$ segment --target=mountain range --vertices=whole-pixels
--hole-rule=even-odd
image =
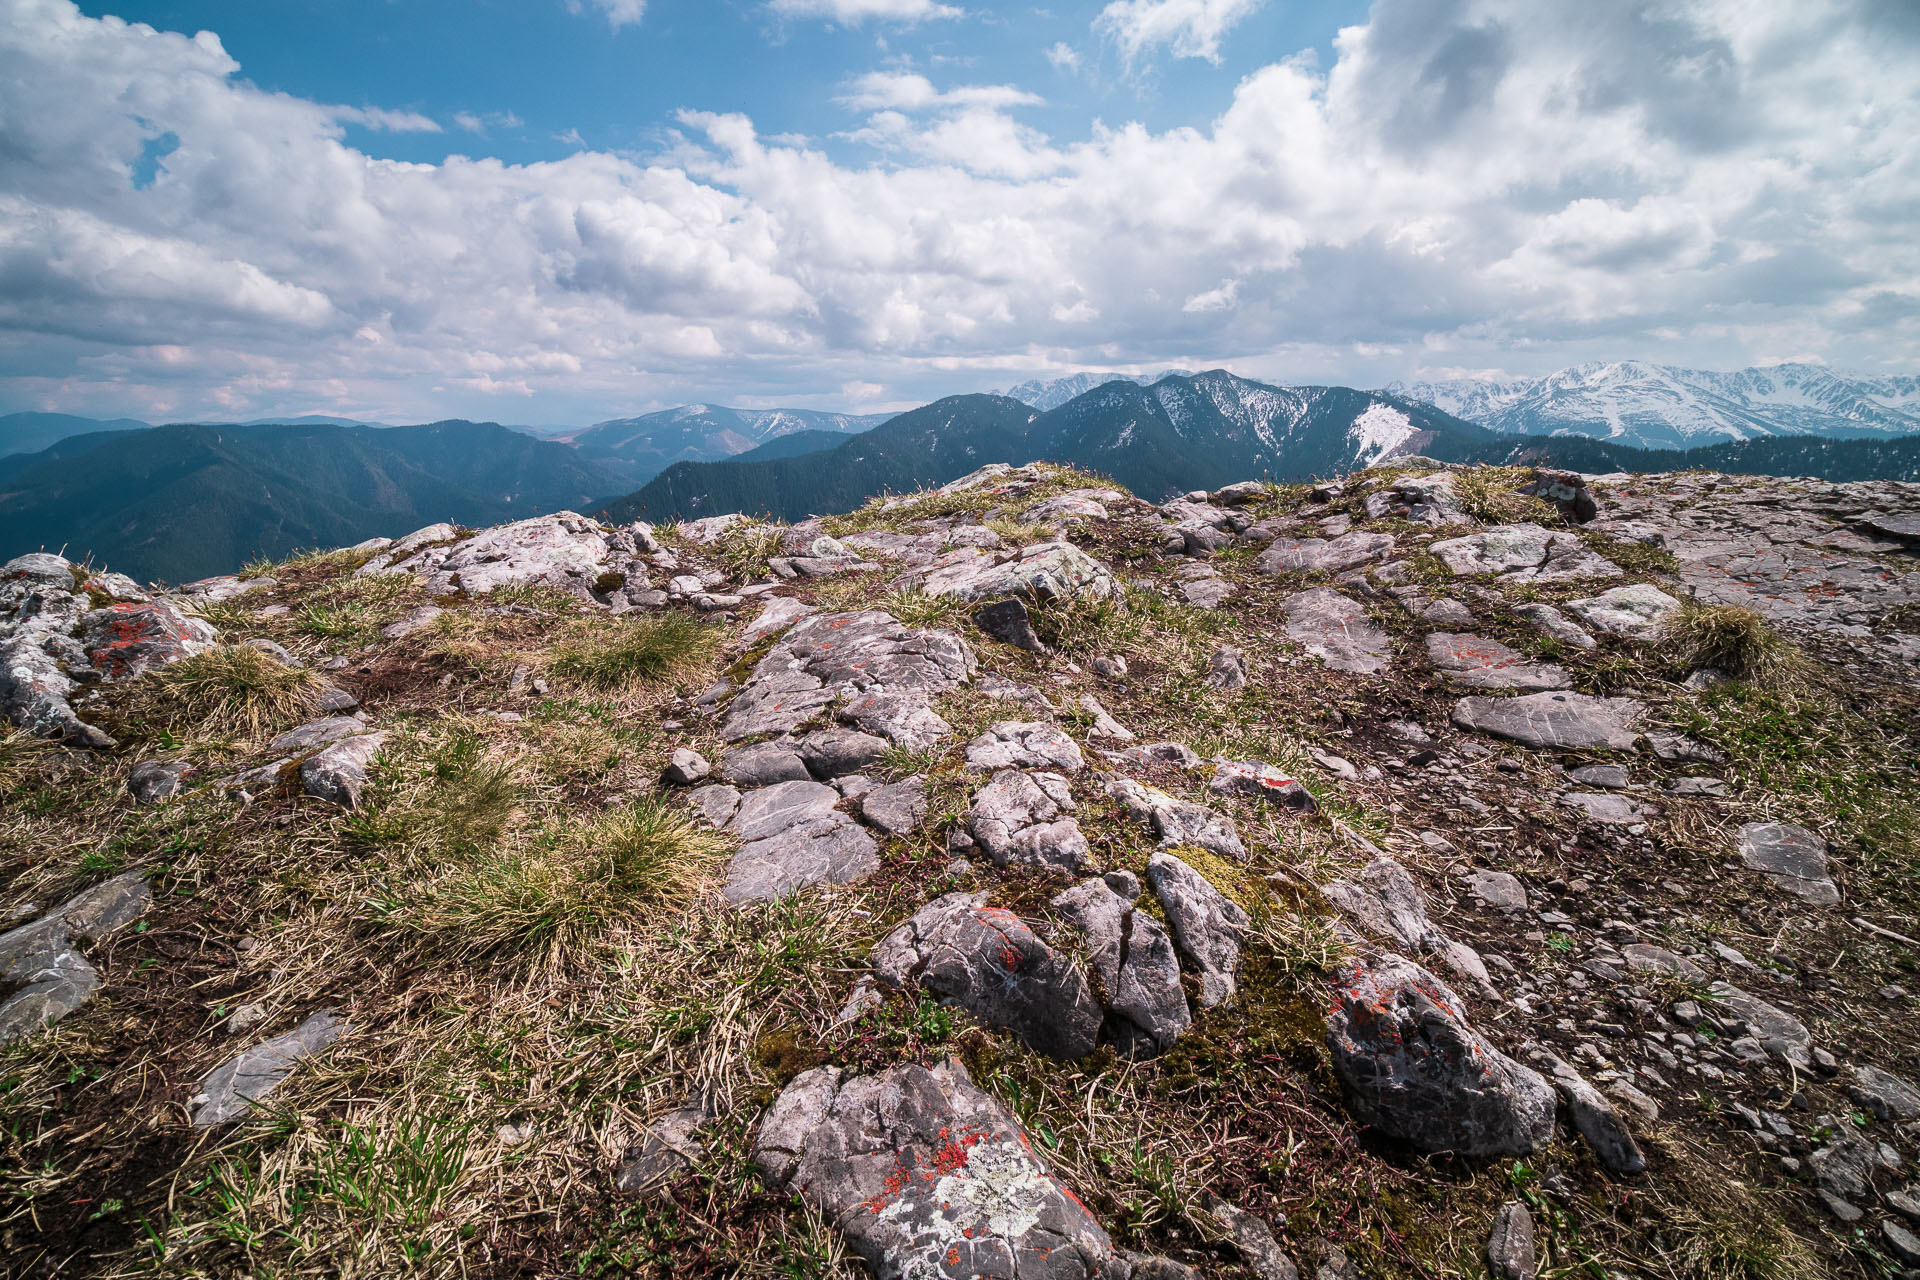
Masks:
[[[1584,364],[1532,380],[1465,380],[1391,383],[1390,393],[1429,404],[1500,433],[1531,436],[1582,435],[1642,448],[1692,448],[1720,441],[1784,435],[1891,437],[1920,432],[1920,377],[1854,375],[1811,364],[1788,364],[1723,373],[1630,361]]]
[[[829,451],[793,458],[676,464],[636,493],[607,507],[610,518],[664,520],[740,511],[796,521],[816,512],[850,509],[875,494],[938,485],[990,462],[1022,463],[1036,459],[1073,463],[1112,477],[1138,493],[1155,497],[1258,475],[1283,480],[1343,473],[1444,440],[1457,449],[1494,442],[1493,434],[1427,406],[1386,395],[1336,387],[1281,388],[1218,371],[1168,376],[1146,387],[1129,380],[1108,381],[1044,413],[1009,395],[954,396],[895,418]]]
[[[745,410],[709,405],[689,405],[632,418],[605,421],[562,439],[607,471],[620,476],[634,489],[679,461],[713,461],[746,452],[775,439],[799,432],[829,432],[840,436],[870,430],[893,415],[857,415],[794,409]]]
[[[300,548],[344,546],[375,536],[396,536],[440,520],[482,526],[564,508],[589,510],[623,490],[623,482],[564,445],[536,440],[496,424],[455,420],[410,428],[178,425],[69,438],[39,454],[0,460],[0,561],[36,549],[59,550],[144,580],[180,582],[232,570],[257,557],[279,558]]]

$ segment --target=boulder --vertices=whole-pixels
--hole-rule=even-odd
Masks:
[[[924,570],[915,570],[895,582],[896,587],[917,586],[927,594],[973,600],[1018,596],[1043,601],[1077,598],[1106,598],[1119,594],[1119,584],[1108,569],[1071,543],[1055,541],[1025,547],[1012,557],[1004,560],[968,547],[948,554]]]
[[[809,781],[812,776],[800,754],[791,742],[767,742],[727,751],[721,757],[719,765],[720,776],[728,783],[741,788],[757,788],[790,781]]]
[[[972,613],[973,622],[987,635],[1018,648],[1035,653],[1045,653],[1046,648],[1033,629],[1029,612],[1025,603],[1017,597],[986,604]]]
[[[1504,912],[1518,912],[1527,910],[1528,900],[1526,890],[1518,878],[1509,873],[1490,871],[1475,871],[1469,883],[1473,893],[1488,905]]]
[[[1163,848],[1189,845],[1244,861],[1248,854],[1231,819],[1205,806],[1180,800],[1158,789],[1127,778],[1116,778],[1106,784],[1106,792],[1133,820],[1151,828]]]
[[[1595,519],[1598,514],[1598,504],[1584,478],[1576,471],[1537,469],[1531,482],[1521,489],[1521,493],[1555,504],[1563,518],[1571,523],[1584,524]]]
[[[1334,538],[1276,538],[1254,562],[1257,570],[1270,575],[1292,572],[1338,572],[1383,559],[1394,551],[1396,541],[1391,535],[1360,532],[1350,532]]]
[[[1367,519],[1397,518],[1428,527],[1475,523],[1459,503],[1453,476],[1442,474],[1395,477],[1364,500]]]
[[[168,666],[181,659],[207,650],[218,640],[218,633],[205,621],[185,615],[165,601],[119,602],[86,612],[81,619],[79,640],[91,669],[106,681],[122,681]]]
[[[1140,886],[1131,876],[1088,880],[1056,896],[1050,904],[1055,913],[1081,933],[1105,1007],[1104,1035],[1122,1053],[1141,1058],[1164,1052],[1192,1021],[1180,983],[1180,970],[1173,944],[1165,929],[1149,915],[1134,910]],[[1115,880],[1132,895],[1115,891]]]
[[[1556,665],[1530,663],[1525,656],[1499,642],[1480,636],[1452,633],[1432,633],[1425,639],[1429,659],[1439,672],[1453,682],[1472,688],[1534,692],[1568,689],[1572,678],[1565,669]]]
[[[777,899],[816,885],[844,885],[858,881],[879,868],[878,845],[849,816],[835,809],[841,797],[833,788],[816,782],[795,780],[780,783],[745,794],[728,826],[743,843],[729,864],[724,897],[731,904]]]
[[[1489,528],[1462,538],[1433,543],[1429,549],[1457,576],[1496,576],[1505,580],[1522,581],[1526,580],[1549,581],[1620,574],[1620,567],[1588,549],[1578,535],[1562,531],[1552,531],[1531,522]]]
[[[1148,861],[1147,876],[1167,918],[1178,953],[1200,980],[1200,1006],[1209,1009],[1232,997],[1236,989],[1236,978],[1243,942],[1252,921],[1244,909],[1226,897],[1190,865],[1170,853],[1157,852]]]
[[[872,1076],[848,1078],[836,1066],[807,1071],[786,1086],[762,1123],[753,1154],[772,1188],[795,1193],[845,1235],[848,1245],[881,1280],[947,1277],[1003,1277],[1009,1280],[1127,1280],[1132,1268],[1078,1197],[1049,1171],[1034,1142],[999,1102],[974,1086],[957,1059],[929,1068],[907,1063]]]
[[[999,722],[967,746],[966,757],[969,767],[995,771],[1009,769],[1049,769],[1063,773],[1075,773],[1084,768],[1084,758],[1076,743],[1061,730],[1041,722]]]
[[[930,811],[925,777],[915,776],[899,782],[877,788],[863,796],[860,801],[862,815],[869,824],[893,836],[903,837],[917,831]]]
[[[949,893],[930,903],[874,946],[872,961],[878,978],[897,989],[910,990],[917,986],[961,1007],[987,1023],[1006,1028],[1036,1051],[1064,1060],[1078,1059],[1093,1051],[1103,1016],[1085,977],[1071,957],[1054,951],[1019,918],[1008,911],[986,906],[986,893]]]
[[[840,701],[842,718],[856,727],[915,750],[929,746],[952,729],[926,706],[930,699],[972,679],[977,659],[963,641],[950,632],[908,628],[882,611],[812,615],[795,624],[753,669],[730,708],[722,730],[728,741],[783,734],[799,728]]]
[[[210,1073],[203,1081],[193,1101],[192,1127],[207,1128],[242,1118],[273,1093],[301,1061],[332,1044],[347,1032],[347,1021],[335,1017],[334,1010],[322,1010],[291,1031],[243,1051]]]
[[[1466,697],[1457,702],[1452,718],[1459,728],[1493,734],[1534,748],[1632,750],[1639,736],[1634,727],[1645,711],[1641,703],[1625,697],[1607,698],[1568,692],[1542,692],[1513,698]]]
[[[1026,773],[1008,769],[995,775],[974,797],[969,822],[970,833],[997,865],[1027,865],[1069,874],[1090,868],[1089,847],[1075,820],[1066,816],[1074,807],[1067,779],[1055,773]]]
[[[448,545],[432,545],[392,565],[393,571],[408,572],[420,579],[428,594],[438,596],[458,590],[477,597],[504,586],[543,585],[569,592],[584,601],[592,600],[598,579],[612,568],[608,538],[596,523],[574,512],[564,511],[490,528],[466,540]]]
[[[1644,641],[1655,639],[1667,618],[1681,608],[1680,601],[1649,584],[1642,583],[1612,588],[1596,596],[1570,601],[1568,607],[1595,631]]]
[[[1469,1156],[1524,1156],[1543,1149],[1553,1137],[1555,1091],[1540,1074],[1504,1055],[1468,1024],[1464,1003],[1438,977],[1403,957],[1388,955],[1357,965],[1338,990],[1328,1023],[1327,1042],[1333,1065],[1358,1120],[1427,1152],[1452,1152]]]
[[[1288,617],[1286,634],[1335,670],[1359,674],[1372,674],[1387,666],[1392,644],[1386,632],[1371,621],[1363,607],[1332,588],[1321,587],[1294,595],[1282,603]]]

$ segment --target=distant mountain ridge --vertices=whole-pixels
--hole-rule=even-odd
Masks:
[[[1920,376],[1857,376],[1811,364],[1788,364],[1724,373],[1628,361],[1579,365],[1541,378],[1489,381],[1467,379],[1389,384],[1390,393],[1430,403],[1447,412],[1506,435],[1581,435],[1642,448],[1692,448],[1720,441],[1791,435],[1832,437],[1899,436],[1920,432]]]
[[[496,424],[456,420],[414,427],[264,426],[178,425],[62,441],[39,454],[0,463],[0,562],[30,550],[64,548],[71,559],[87,558],[143,580],[182,581],[234,570],[255,556],[278,558],[300,548],[345,546],[376,536],[397,536],[438,520],[485,526],[565,508],[590,510],[621,490],[623,482],[565,446],[536,440]]]
[[[631,418],[605,421],[565,438],[587,458],[638,486],[680,461],[714,461],[740,454],[779,437],[801,431],[828,431],[851,435],[877,427],[893,414],[861,415],[797,409],[744,410],[698,403]]]
[[[909,412],[833,450],[791,459],[676,464],[640,490],[606,508],[611,518],[665,520],[739,511],[793,520],[853,507],[876,494],[941,484],[989,462],[1023,463],[1039,459],[1071,463],[1111,476],[1141,495],[1157,497],[1264,475],[1281,481],[1345,473],[1396,455],[1420,452],[1439,439],[1465,446],[1491,444],[1495,435],[1420,403],[1342,387],[1276,387],[1219,371],[1164,378],[1147,388],[1125,379],[1106,382],[1052,410],[1041,412],[1010,396],[961,395]]]
[[[997,390],[987,393],[1016,399],[1042,412],[1059,407],[1087,392],[1115,381],[1128,382],[1140,385],[1151,385],[1169,377],[1191,377],[1194,371],[1182,369],[1169,369],[1152,375],[1088,372],[1047,380],[1029,380],[1002,391]]]

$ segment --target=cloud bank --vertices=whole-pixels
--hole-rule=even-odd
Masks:
[[[457,156],[435,166],[376,159],[347,144],[344,122],[422,128],[404,112],[352,111],[253,88],[214,35],[184,36],[81,14],[68,0],[12,0],[0,16],[0,368],[12,404],[167,416],[312,411],[562,420],[686,398],[838,398],[843,384],[879,384],[899,400],[1001,381],[1001,371],[1231,362],[1248,373],[1367,381],[1453,368],[1543,368],[1584,358],[1643,355],[1722,366],[1777,356],[1920,367],[1920,44],[1911,10],[1895,4],[1772,0],[1616,7],[1564,0],[1377,0],[1366,23],[1340,32],[1330,68],[1295,58],[1251,73],[1204,129],[1094,123],[1082,138],[1049,137],[1017,118],[1035,101],[1021,89],[878,73],[847,87],[848,133],[870,158],[852,162],[739,115],[683,112],[673,141],[650,159],[588,151],[530,166]],[[839,19],[928,14],[918,0],[790,0]],[[179,140],[144,186],[132,171],[153,140]],[[1230,16],[1235,4],[1129,6]],[[1203,26],[1166,47],[1208,57]]]

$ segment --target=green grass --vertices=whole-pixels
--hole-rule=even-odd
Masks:
[[[600,692],[615,692],[636,686],[653,686],[709,660],[719,644],[719,630],[683,614],[669,613],[635,622],[617,622],[612,630],[558,647],[549,660],[549,670],[556,676],[578,686]]]
[[[892,591],[871,605],[890,614],[902,623],[911,627],[950,629],[965,626],[975,606],[954,596],[936,596],[917,589]]]
[[[771,572],[769,561],[780,554],[783,530],[777,527],[753,524],[735,525],[723,534],[714,549],[729,575],[737,583],[767,578]]]
[[[244,645],[220,646],[183,659],[147,679],[141,710],[168,727],[206,733],[257,735],[269,727],[308,718],[317,712],[324,681],[312,669],[288,666],[262,650]]]
[[[483,857],[426,886],[419,902],[402,912],[402,923],[467,957],[514,956],[555,968],[571,968],[618,924],[641,925],[650,913],[683,907],[695,898],[727,853],[723,839],[695,822],[687,810],[663,799],[645,798],[584,822],[562,822],[525,847]]]
[[[502,606],[515,606],[532,609],[545,613],[569,613],[581,608],[581,601],[569,592],[543,583],[518,583],[495,587],[486,596],[491,603]]]
[[[1528,522],[1550,525],[1563,524],[1558,508],[1545,500],[1520,493],[1519,488],[1533,480],[1533,469],[1525,467],[1483,467],[1451,473],[1457,502],[1469,514],[1486,524],[1506,524]]]

